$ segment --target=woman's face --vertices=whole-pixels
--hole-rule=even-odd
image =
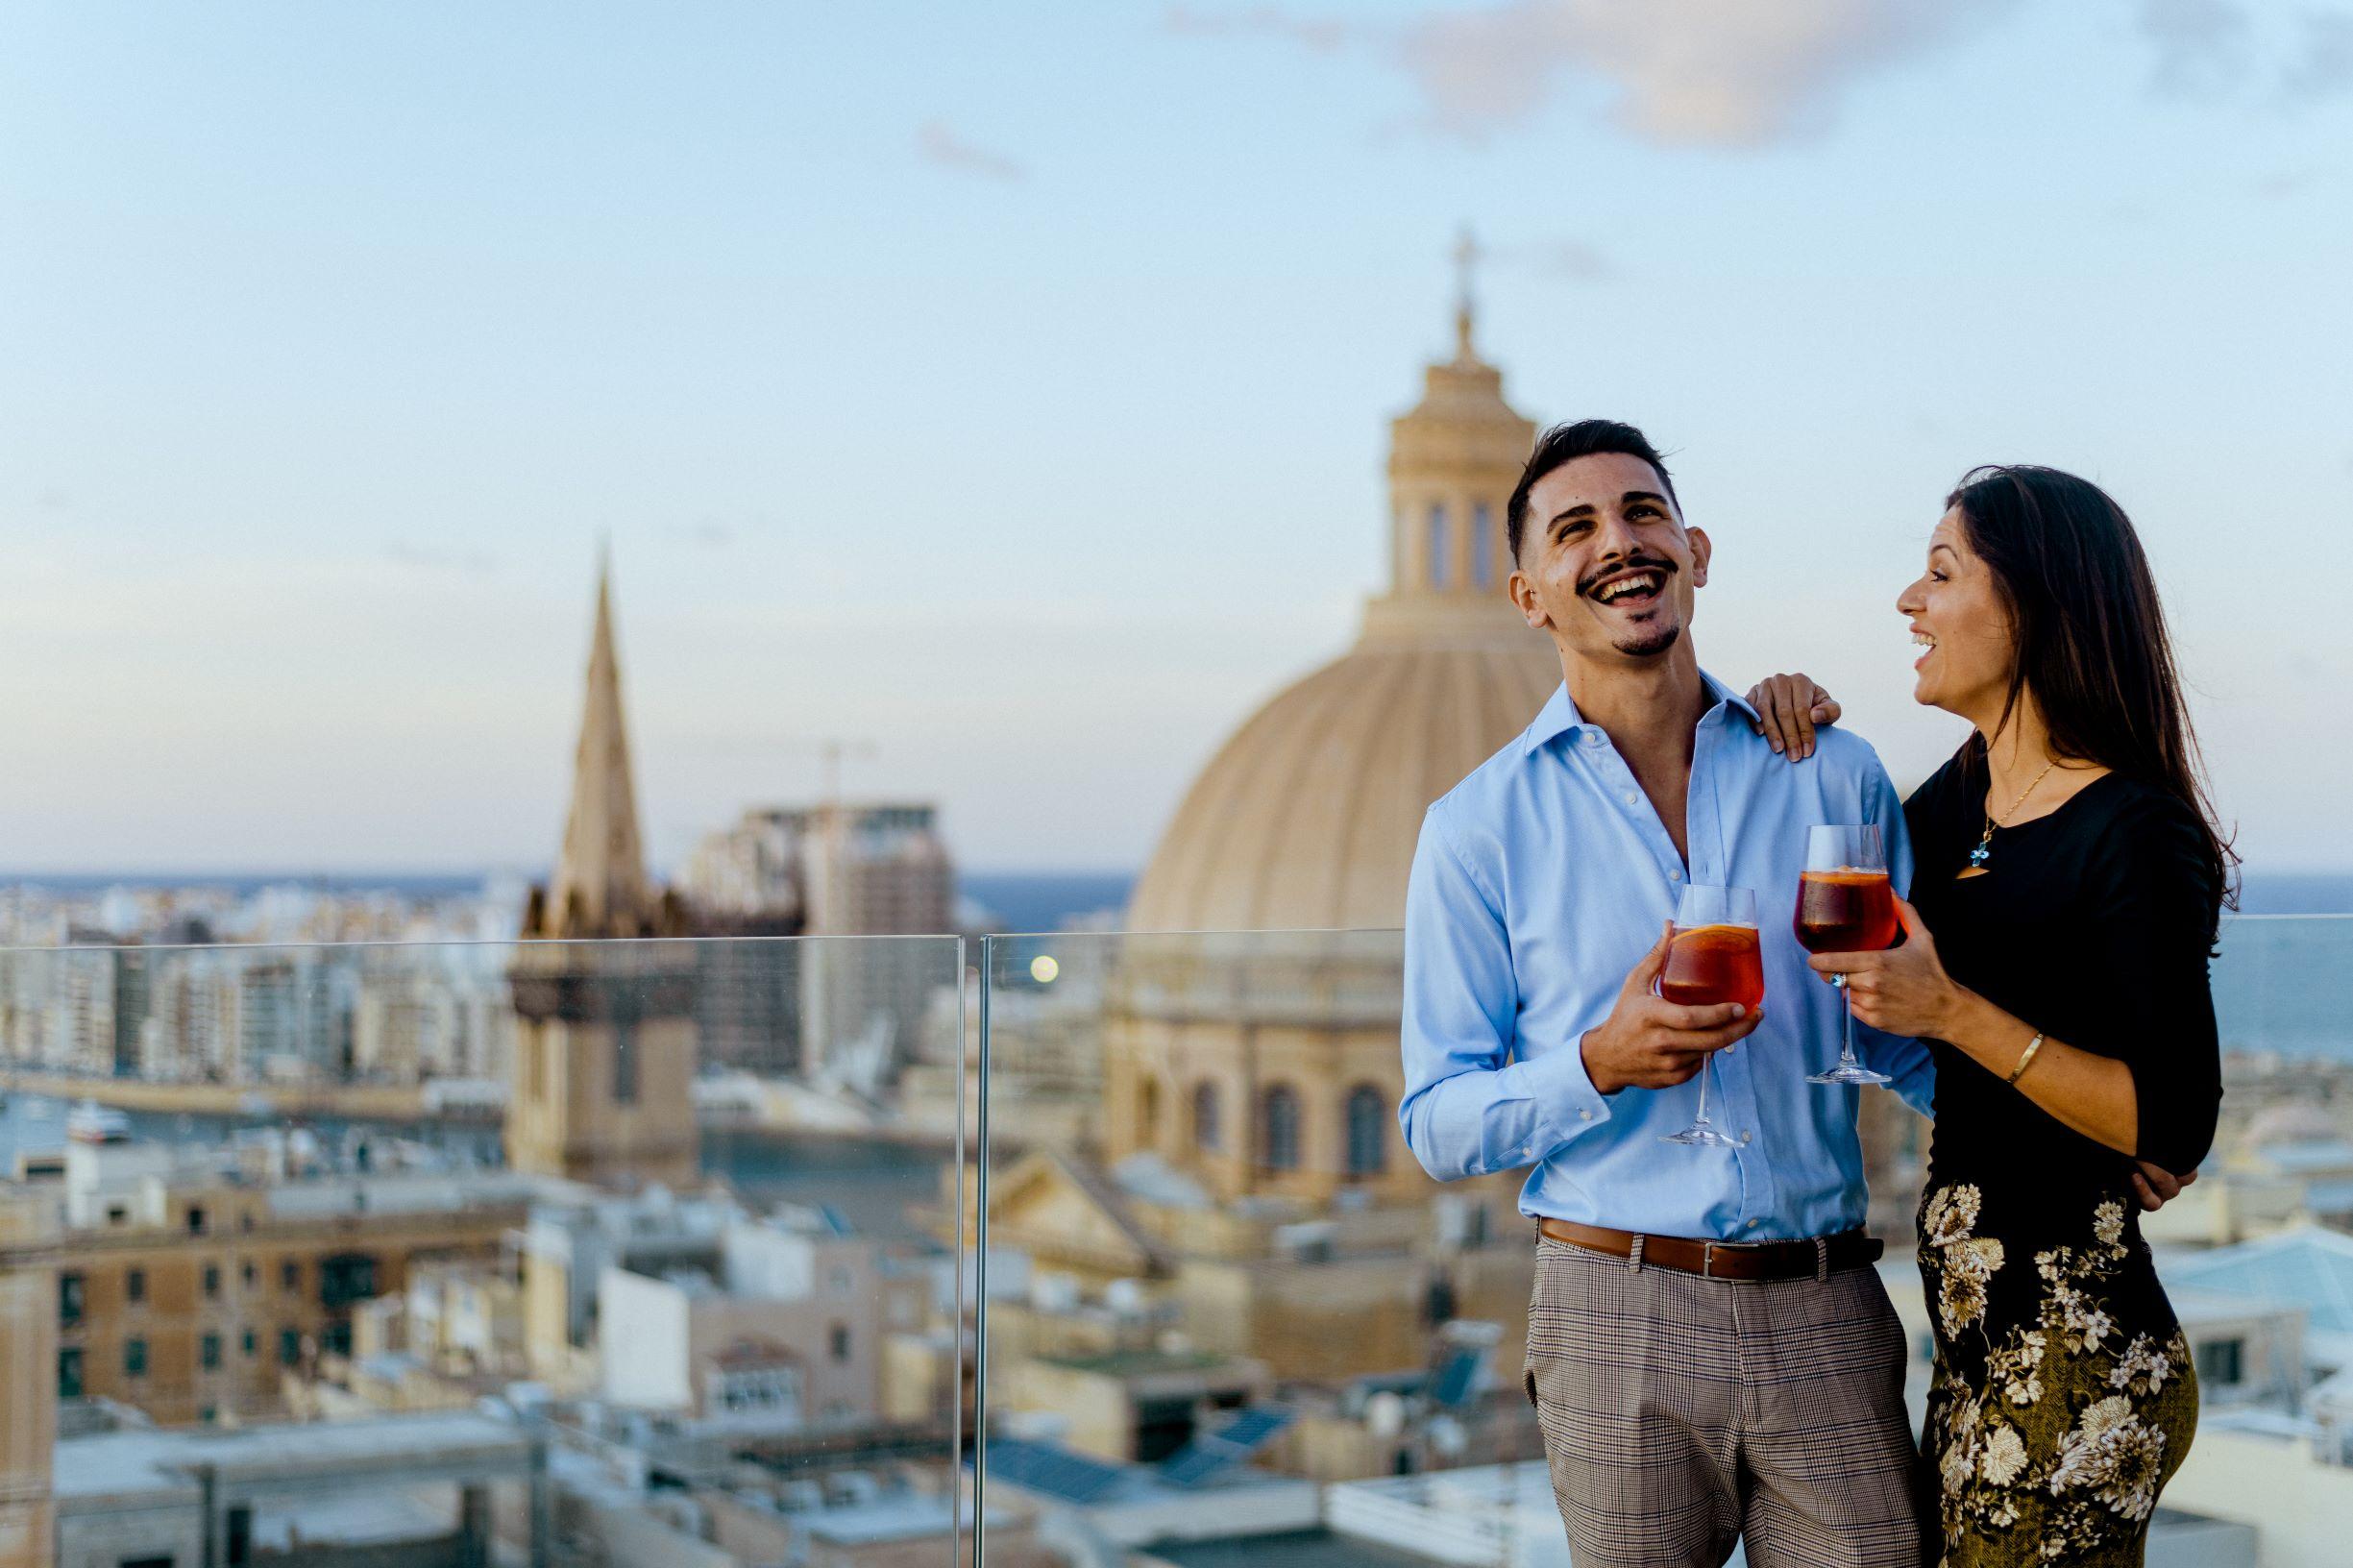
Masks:
[[[1900,596],[1897,608],[1909,619],[1915,643],[1924,646],[1916,662],[1915,700],[1966,717],[1988,732],[1999,717],[2008,693],[2015,654],[2013,627],[1989,566],[1971,550],[1962,514],[1957,507],[1946,512],[1931,535],[1925,573]]]

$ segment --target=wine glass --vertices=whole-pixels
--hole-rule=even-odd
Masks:
[[[1882,950],[1893,945],[1900,931],[1879,828],[1864,825],[1816,825],[1808,828],[1807,850],[1793,924],[1800,944],[1816,953]],[[1809,1083],[1867,1085],[1890,1083],[1890,1076],[1863,1066],[1854,1051],[1854,1026],[1844,975],[1835,975],[1831,982],[1839,989],[1844,1018],[1843,1043],[1838,1065],[1826,1072],[1808,1075]]]
[[[1665,999],[1682,1006],[1736,1003],[1753,1011],[1763,1000],[1764,985],[1754,893],[1748,888],[1687,885],[1681,893],[1657,992]],[[1693,1124],[1678,1132],[1662,1136],[1662,1140],[1681,1144],[1732,1146],[1736,1141],[1711,1124],[1707,1115],[1708,1079],[1714,1053],[1710,1051],[1701,1065],[1699,1108]]]

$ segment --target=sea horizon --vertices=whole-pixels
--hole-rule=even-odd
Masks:
[[[292,887],[343,894],[387,893],[410,896],[455,896],[486,891],[495,882],[546,880],[549,869],[495,867],[441,870],[303,869],[0,870],[0,893],[18,888],[66,894],[97,894],[112,890],[204,889],[247,895],[272,888]],[[2243,870],[2240,913],[2247,915],[2353,915],[2353,869],[2294,869],[2253,867]],[[1084,897],[1117,888],[1120,906],[1141,870],[1124,867],[988,867],[958,870],[958,893],[1003,914],[990,894],[1014,894],[1027,901],[1059,886]],[[1082,914],[1101,905],[1073,909]]]

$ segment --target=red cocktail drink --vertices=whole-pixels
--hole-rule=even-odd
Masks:
[[[1900,929],[1888,874],[1884,871],[1840,870],[1802,872],[1794,924],[1795,934],[1802,946],[1816,953],[1882,950],[1894,944]]]
[[[1714,924],[1675,931],[1658,986],[1661,997],[1680,1005],[1736,1003],[1752,1010],[1764,999],[1764,983],[1758,934],[1753,926]]]

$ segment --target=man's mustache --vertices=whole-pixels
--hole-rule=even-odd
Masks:
[[[1578,597],[1587,597],[1604,579],[1635,570],[1653,570],[1670,577],[1679,569],[1672,560],[1646,553],[1637,553],[1599,568],[1580,579],[1576,586]]]

